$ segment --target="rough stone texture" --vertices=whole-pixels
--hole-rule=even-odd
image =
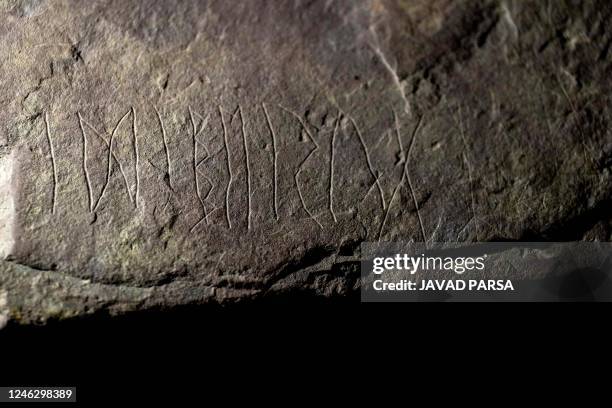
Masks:
[[[107,311],[114,313],[177,305],[241,301],[301,291],[311,296],[346,296],[359,290],[358,249],[361,241],[446,241],[610,239],[612,136],[609,130],[611,83],[612,6],[608,0],[465,0],[214,1],[116,0],[84,1],[0,0],[0,240],[0,319],[29,323]]]

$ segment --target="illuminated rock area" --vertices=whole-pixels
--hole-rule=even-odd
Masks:
[[[459,1],[441,0],[249,1],[20,1],[0,2],[0,107],[0,275],[0,320],[28,324],[104,312],[115,314],[161,307],[255,301],[272,297],[345,298],[359,293],[359,244],[366,241],[610,240],[612,137],[609,129],[611,84],[612,5],[607,1]]]

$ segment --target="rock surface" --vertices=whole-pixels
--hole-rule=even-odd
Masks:
[[[359,244],[366,241],[610,240],[612,135],[609,129],[612,64],[612,4],[607,1],[477,0],[203,1],[199,0],[89,1],[1,0],[0,5],[0,107],[0,322],[35,323],[104,311],[115,313],[178,305],[237,302],[292,292],[325,297],[346,296],[359,290]]]

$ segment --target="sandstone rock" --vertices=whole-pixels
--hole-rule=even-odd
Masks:
[[[610,238],[608,205],[611,195],[612,136],[610,132],[611,6],[607,1],[560,2],[496,0],[454,2],[447,0],[277,1],[74,1],[14,0],[1,2],[0,51],[4,61],[0,66],[0,238],[0,294],[6,293],[0,316],[26,323],[90,314],[102,310],[118,313],[161,306],[243,301],[301,290],[312,296],[345,296],[359,290],[359,274],[353,266],[361,241],[482,241],[493,240]]]

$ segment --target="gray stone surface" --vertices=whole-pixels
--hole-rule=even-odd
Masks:
[[[359,274],[352,263],[363,240],[470,241],[537,239],[610,239],[612,136],[609,130],[611,83],[611,6],[608,1],[478,0],[200,1],[88,1],[0,0],[0,256],[0,322],[32,323],[105,311],[112,313],[189,304],[239,302],[295,291],[322,297],[346,296],[359,290]]]

